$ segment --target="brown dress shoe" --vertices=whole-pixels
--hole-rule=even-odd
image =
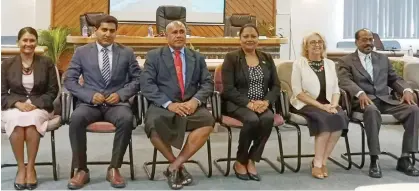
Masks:
[[[78,170],[74,176],[75,177],[71,178],[68,184],[68,188],[72,190],[83,188],[85,184],[87,184],[90,180],[89,173],[88,173],[83,170]]]
[[[326,165],[323,165],[322,168],[323,175],[325,178],[328,177],[329,173],[328,169]]]
[[[106,180],[110,182],[111,186],[115,188],[124,188],[126,185],[124,179],[121,175],[119,171],[119,169],[115,168],[110,168],[107,173],[107,175]]]

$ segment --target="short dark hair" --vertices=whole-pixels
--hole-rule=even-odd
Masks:
[[[240,37],[242,33],[245,28],[250,28],[248,27],[254,28],[257,33],[258,37],[259,36],[259,32],[256,26],[257,25],[251,24],[253,23],[249,23],[244,25],[240,28],[239,35]]]
[[[37,38],[35,39],[38,40],[38,34],[36,30],[34,28],[30,27],[25,27],[21,29],[20,29],[18,33],[18,37],[17,40],[20,40],[25,33],[28,33],[33,35]]]
[[[118,26],[118,20],[114,17],[110,15],[102,15],[104,16],[100,16],[95,23],[95,27],[98,29],[101,25],[103,23],[114,23],[116,27],[117,30]]]
[[[360,30],[356,31],[355,35],[355,39],[358,40],[359,38],[359,33],[362,31],[366,31],[372,33],[372,31],[366,28],[361,28],[363,29],[358,29]]]

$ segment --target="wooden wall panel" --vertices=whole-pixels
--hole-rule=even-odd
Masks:
[[[74,35],[80,35],[79,16],[87,12],[108,12],[108,0],[52,0],[51,26],[66,26],[74,28]],[[276,0],[226,0],[225,14],[229,16],[233,13],[249,13],[256,16],[258,21],[259,22],[263,21],[272,23],[275,27],[276,7]],[[214,26],[190,25],[191,35],[208,37],[223,36],[223,26]],[[118,30],[118,34],[122,35],[137,36],[147,36],[147,29],[148,25],[140,24],[121,24]]]

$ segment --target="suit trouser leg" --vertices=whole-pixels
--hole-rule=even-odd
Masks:
[[[116,128],[113,145],[112,156],[110,168],[120,168],[122,164],[125,153],[128,145],[130,141],[133,127],[133,114],[131,108],[128,106],[121,106],[112,106],[104,108],[104,120],[113,124]]]
[[[239,141],[237,153],[237,160],[242,164],[247,164],[249,159],[250,159],[249,151],[250,145],[253,143],[251,142],[257,139],[260,133],[260,129],[259,128],[260,124],[260,120],[258,115],[254,112],[250,110],[247,108],[243,108],[241,107],[232,113],[231,115],[239,120],[243,123],[243,126],[240,131],[239,137]],[[272,127],[272,122],[271,125]]]
[[[269,109],[264,112],[265,113],[258,114],[259,116],[259,129],[255,130],[259,133],[257,133],[257,137],[254,139],[253,144],[249,152],[250,157],[253,161],[258,162],[259,162],[262,157],[263,152],[267,141],[269,138],[272,131],[274,119],[274,115],[272,111]]]
[[[364,113],[363,118],[364,125],[367,138],[368,147],[370,152],[370,155],[378,155],[381,153],[380,148],[379,137],[379,133],[382,121],[381,114],[380,110],[375,105],[371,104],[373,105],[368,105],[363,112]]]
[[[99,107],[84,105],[81,104],[74,110],[71,116],[71,122],[69,126],[69,132],[70,142],[72,150],[73,156],[73,167],[75,168],[87,170],[87,157],[86,152],[87,148],[86,144],[87,140],[86,133],[86,129],[89,124],[102,120],[102,113]]]
[[[419,117],[419,107],[416,105],[401,104],[396,106],[391,105],[387,104],[383,104],[383,109],[385,113],[387,113],[391,114],[397,119],[401,121],[403,121],[403,126],[405,130],[403,137],[402,152],[403,153],[407,153],[418,152],[418,145]]]

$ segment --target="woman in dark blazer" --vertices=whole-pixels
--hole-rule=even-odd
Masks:
[[[30,27],[25,27],[20,30],[18,34],[18,45],[20,49],[20,55],[4,60],[1,66],[1,93],[2,115],[2,126],[9,137],[14,154],[17,161],[18,169],[14,184],[15,189],[20,190],[25,189],[35,189],[37,186],[37,178],[34,164],[39,145],[40,139],[46,132],[48,120],[53,116],[53,101],[57,96],[59,89],[54,63],[49,57],[35,55],[35,50],[37,43],[38,36],[36,30]],[[28,160],[26,168],[24,162],[24,145],[25,141],[27,146]]]
[[[240,179],[246,180],[250,179],[260,181],[260,178],[256,170],[255,163],[260,161],[265,145],[272,131],[274,116],[271,106],[276,100],[280,93],[280,84],[273,59],[269,54],[256,50],[258,43],[259,33],[255,25],[247,24],[242,27],[239,33],[240,35],[241,49],[228,53],[225,58],[222,67],[222,73],[223,89],[222,96],[225,114],[241,121],[243,125],[240,132],[237,159],[233,166],[236,176]],[[253,141],[252,148],[249,147]]]

